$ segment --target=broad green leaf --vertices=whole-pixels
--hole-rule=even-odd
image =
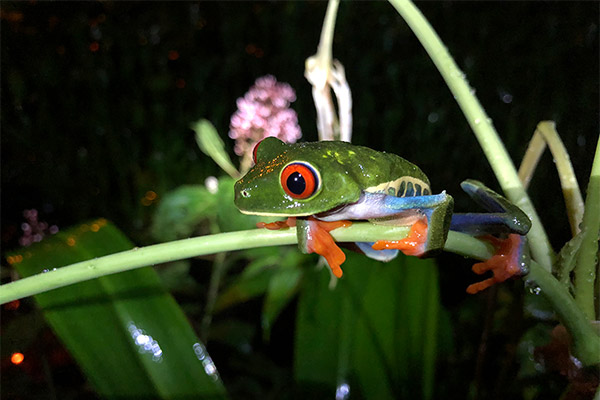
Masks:
[[[238,178],[240,174],[239,173],[232,163],[230,158],[224,148],[224,144],[217,132],[213,124],[209,121],[205,119],[201,119],[195,123],[193,123],[191,127],[196,133],[196,140],[198,145],[203,152],[209,156],[229,175],[234,178]]]
[[[263,335],[265,339],[269,338],[272,324],[279,315],[283,309],[291,300],[296,293],[298,285],[301,280],[303,274],[303,270],[296,262],[286,262],[281,264],[270,279],[265,300],[263,305],[262,320]],[[295,260],[300,257],[294,257]]]
[[[161,241],[167,241],[185,238],[191,236],[197,228],[200,222],[210,216],[213,216],[217,211],[217,198],[215,194],[209,192],[205,186],[201,185],[185,185],[167,193],[161,200],[154,214],[153,223],[151,230],[154,238]]]
[[[333,290],[329,288],[329,274],[323,271],[306,272],[298,308],[295,353],[295,379],[305,391],[317,390],[319,395],[332,395],[337,391],[349,391],[350,396],[383,399],[428,399],[433,397],[435,367],[439,335],[450,335],[449,326],[438,324],[442,310],[439,303],[437,270],[433,261],[401,257],[385,265],[360,255],[348,254],[348,260],[343,264],[344,275]],[[442,333],[438,328],[448,329]],[[318,395],[314,392],[307,394]]]
[[[176,302],[163,288],[153,268],[147,267],[88,281],[34,296],[49,324],[76,360],[102,398],[225,398],[226,394],[212,361]],[[132,243],[115,227],[104,220],[98,220],[60,233],[18,253],[9,255],[21,276],[25,277],[64,265],[132,248]]]

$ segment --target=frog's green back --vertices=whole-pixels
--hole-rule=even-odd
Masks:
[[[376,151],[366,147],[354,145],[346,142],[332,141],[321,141],[323,142],[304,143],[293,145],[303,148],[314,154],[320,154],[330,169],[332,164],[336,163],[349,174],[358,182],[363,191],[374,193],[383,193],[396,196],[414,196],[431,194],[430,184],[428,178],[417,166],[397,155],[390,153]]]
[[[357,202],[363,192],[379,192],[396,196],[412,196],[431,193],[427,177],[417,166],[394,154],[380,152],[364,147],[338,141],[328,141],[286,144],[275,138],[266,138],[256,149],[256,165],[235,184],[235,202],[240,211],[249,214],[270,215],[307,216],[331,210],[339,206]],[[313,196],[306,198],[294,198],[286,194],[280,183],[280,172],[288,165],[297,162],[310,164],[316,175],[315,179],[318,183],[318,189]]]

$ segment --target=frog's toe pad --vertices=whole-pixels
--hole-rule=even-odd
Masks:
[[[467,293],[473,294],[486,289],[497,283],[503,282],[509,278],[519,276],[527,272],[524,250],[525,246],[525,237],[517,234],[510,234],[508,238],[503,240],[491,237],[486,239],[492,242],[496,248],[496,254],[489,259],[483,262],[474,264],[472,269],[476,274],[481,275],[488,271],[493,271],[493,277],[487,279],[483,281],[468,286]]]

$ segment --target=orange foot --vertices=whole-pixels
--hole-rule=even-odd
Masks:
[[[345,255],[335,242],[329,233],[332,230],[342,227],[351,225],[351,221],[339,221],[327,222],[318,220],[312,217],[308,217],[308,228],[305,252],[308,254],[313,253],[317,253],[325,258],[334,275],[339,278],[343,275],[342,269],[340,267],[346,259]],[[264,228],[272,230],[276,230],[296,226],[296,217],[291,217],[284,221],[278,221],[271,223],[260,222],[256,224],[258,228]]]
[[[503,282],[512,277],[520,275],[523,271],[521,264],[520,256],[522,251],[523,237],[517,234],[510,234],[508,238],[503,240],[492,237],[485,238],[489,241],[496,247],[496,254],[486,261],[474,264],[472,268],[473,272],[479,275],[491,270],[494,276],[478,283],[469,285],[467,289],[467,293],[474,294],[490,287],[497,283]]]
[[[352,223],[346,220],[327,222],[318,220],[309,216],[308,221],[307,244],[306,253],[317,253],[325,258],[334,275],[339,278],[344,274],[340,266],[345,261],[346,257],[342,250],[336,244],[329,232],[340,227],[350,226]]]
[[[371,247],[375,250],[396,249],[402,251],[405,255],[414,256],[420,256],[424,253],[427,240],[427,224],[425,219],[422,219],[413,224],[408,235],[404,239],[391,241],[385,240],[380,240],[374,243]]]

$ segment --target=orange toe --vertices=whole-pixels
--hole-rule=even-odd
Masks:
[[[520,257],[522,249],[521,247],[523,238],[517,234],[510,234],[508,238],[503,240],[495,238],[486,238],[496,246],[496,254],[486,261],[474,264],[472,268],[473,272],[480,275],[488,271],[493,271],[493,277],[487,279],[483,281],[468,286],[467,291],[471,295],[490,287],[497,283],[503,282],[512,277],[520,275],[522,271]]]
[[[340,266],[345,261],[346,257],[343,251],[336,244],[329,232],[340,227],[352,225],[350,221],[336,221],[328,222],[320,221],[314,218],[309,217],[309,226],[310,231],[307,243],[307,249],[309,253],[317,253],[325,258],[334,275],[339,278],[344,274]]]

